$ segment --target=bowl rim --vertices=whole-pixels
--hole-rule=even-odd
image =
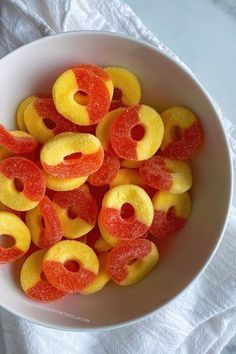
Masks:
[[[201,275],[210,263],[215,255],[218,248],[223,238],[226,227],[228,221],[230,208],[232,203],[233,195],[233,185],[234,181],[232,157],[231,154],[228,139],[218,112],[209,94],[192,72],[190,68],[183,62],[178,60],[174,53],[172,57],[168,52],[162,50],[154,45],[149,43],[144,40],[135,38],[128,35],[114,32],[94,30],[74,30],[66,32],[52,34],[48,36],[37,39],[22,46],[17,48],[0,59],[0,62],[7,60],[9,56],[13,55],[17,52],[23,51],[27,48],[33,47],[39,43],[53,40],[55,38],[61,38],[82,36],[87,35],[102,36],[115,37],[133,42],[153,50],[163,56],[181,69],[194,83],[201,91],[202,94],[204,95],[216,116],[223,135],[228,159],[228,170],[229,187],[227,199],[228,199],[228,203],[224,222],[219,233],[219,237],[212,250],[211,254],[196,274],[186,286],[181,290],[170,300],[166,300],[163,304],[156,308],[130,320],[125,321],[112,325],[96,325],[89,327],[79,327],[77,328],[71,325],[51,324],[41,320],[35,319],[31,316],[20,313],[20,311],[11,309],[10,307],[0,304],[0,308],[4,309],[15,315],[19,318],[26,320],[34,324],[47,328],[71,332],[91,332],[116,329],[136,323],[156,313],[179,298]]]

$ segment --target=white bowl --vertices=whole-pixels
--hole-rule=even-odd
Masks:
[[[133,71],[138,77],[142,86],[142,101],[154,107],[160,112],[171,105],[180,104],[190,107],[200,118],[204,128],[205,138],[204,146],[193,162],[193,172],[194,182],[192,192],[193,207],[191,216],[184,229],[162,246],[160,250],[160,262],[153,272],[135,286],[125,287],[109,284],[100,292],[94,295],[71,295],[53,304],[40,304],[27,299],[19,286],[19,276],[21,261],[0,266],[1,289],[0,294],[0,305],[15,314],[39,324],[66,330],[87,330],[112,328],[133,322],[159,309],[178,295],[195,279],[209,262],[217,248],[224,230],[231,199],[232,171],[228,145],[224,132],[217,113],[205,91],[199,83],[186,69],[154,47],[143,42],[115,34],[99,32],[73,32],[44,38],[20,48],[0,60],[0,72],[1,122],[9,128],[15,128],[15,111],[18,104],[23,98],[34,93],[49,93],[56,77],[66,68],[76,63],[93,63],[104,66],[122,66]]]

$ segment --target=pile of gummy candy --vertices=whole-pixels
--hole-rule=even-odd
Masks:
[[[182,106],[172,106],[160,114],[153,108],[141,102],[141,88],[138,79],[131,71],[118,67],[102,68],[94,65],[82,64],[70,68],[59,75],[52,88],[52,96],[39,94],[25,98],[17,108],[17,123],[20,130],[10,131],[0,124],[0,236],[9,235],[14,241],[13,245],[2,243],[0,247],[0,263],[4,264],[25,257],[20,276],[21,287],[28,297],[34,300],[45,302],[55,301],[70,293],[93,294],[100,290],[111,280],[119,285],[131,285],[143,279],[157,264],[159,256],[157,248],[158,240],[166,238],[175,233],[183,227],[191,212],[191,200],[188,191],[193,183],[189,159],[196,154],[203,142],[203,131],[199,120],[193,112]]]

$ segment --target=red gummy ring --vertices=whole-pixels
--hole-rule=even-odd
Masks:
[[[47,279],[42,279],[42,272],[43,274],[42,265],[43,259],[46,253],[46,250],[39,250],[30,255],[26,260],[23,265],[21,271],[20,280],[22,288],[28,297],[36,301],[48,303],[48,302],[52,302],[61,298],[65,296],[65,293],[60,290],[56,289],[53,285],[51,285]]]
[[[0,162],[0,182],[1,186],[0,193],[0,201],[4,204],[10,208],[20,211],[26,211],[32,209],[40,202],[44,195],[46,187],[44,178],[39,168],[36,164],[29,160],[25,158],[21,157],[10,157]]]
[[[135,283],[139,281],[146,275],[151,271],[157,262],[159,257],[157,249],[154,243],[153,243],[147,239],[139,238],[141,239],[136,239],[122,242],[117,246],[112,249],[109,255],[107,264],[107,268],[112,280],[121,285],[130,285]],[[130,266],[129,264],[132,260],[133,262]]]
[[[109,185],[112,180],[114,179],[118,172],[120,167],[120,163],[119,159],[115,156],[107,152],[105,152],[104,156],[104,160],[102,165],[94,174],[90,175],[89,179],[88,180],[90,184],[100,187],[100,186]]]
[[[26,213],[26,223],[31,233],[32,240],[37,247],[41,248],[45,248],[50,246],[61,240],[63,235],[62,230],[61,224],[55,209],[51,200],[46,196],[44,196],[40,203],[39,203],[37,207],[31,210]]]
[[[164,129],[161,118],[155,110],[145,105],[137,105],[126,108],[124,112],[119,115],[115,120],[112,125],[110,133],[110,138],[113,149],[120,158],[132,160],[144,160],[154,155],[160,146],[163,136]]]
[[[28,133],[20,131],[9,132],[4,126],[0,124],[0,145],[10,152],[18,154],[23,154],[33,152],[36,148],[38,144],[36,139]]]
[[[63,233],[65,237],[74,239],[84,235],[88,233],[96,224],[98,208],[95,200],[90,193],[86,185],[82,185],[82,186],[76,189],[71,191],[61,192],[57,192],[53,195],[52,199],[63,229]]]

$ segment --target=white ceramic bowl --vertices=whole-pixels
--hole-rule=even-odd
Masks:
[[[49,93],[53,83],[59,73],[73,64],[82,63],[93,63],[104,66],[111,65],[124,67],[133,71],[138,77],[142,86],[142,101],[156,108],[159,112],[174,104],[181,104],[190,107],[200,118],[204,128],[205,140],[203,148],[193,162],[193,172],[194,182],[192,191],[193,207],[191,216],[185,228],[160,249],[160,262],[153,272],[142,281],[134,286],[124,287],[109,284],[98,294],[86,296],[72,295],[54,303],[45,305],[33,302],[26,298],[19,285],[20,261],[13,264],[0,266],[1,289],[0,294],[0,305],[17,315],[42,325],[68,330],[91,330],[101,328],[111,328],[130,323],[153,312],[172,300],[190,284],[200,273],[211,259],[220,241],[224,229],[231,200],[232,172],[228,146],[218,115],[205,91],[186,69],[154,47],[143,42],[115,34],[98,32],[73,32],[45,38],[27,45],[11,53],[0,61],[0,95],[1,99],[0,112],[0,121],[9,128],[15,128],[15,111],[18,104],[23,98],[34,93]]]

